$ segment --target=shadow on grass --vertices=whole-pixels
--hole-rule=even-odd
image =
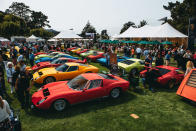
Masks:
[[[190,100],[186,98],[182,97],[181,100],[186,104],[188,104],[194,107],[196,107],[196,102]]]
[[[68,107],[69,108],[62,112],[57,112],[49,110],[34,110],[29,112],[25,112],[27,113],[34,116],[41,117],[48,119],[62,118],[71,117],[85,113],[94,112],[96,112],[98,110],[113,106],[120,105],[132,100],[136,98],[136,96],[131,93],[125,92],[124,91],[118,99],[104,98],[102,98],[98,99],[83,103],[78,104]]]

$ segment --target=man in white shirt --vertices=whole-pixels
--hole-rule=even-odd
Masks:
[[[140,60],[140,58],[142,51],[140,47],[137,47],[136,50],[138,60],[139,58]]]

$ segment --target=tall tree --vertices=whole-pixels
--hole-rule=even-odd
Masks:
[[[38,37],[45,38],[43,39],[48,39],[54,36],[54,34],[53,33],[46,30],[42,28],[36,28],[38,29],[34,29],[30,30],[30,34],[32,35],[32,34]]]
[[[120,32],[120,34],[124,32],[130,27],[132,27],[137,28],[137,27],[134,22],[128,21],[130,22],[125,23],[122,28]]]
[[[32,29],[38,28],[42,28],[46,26],[49,27],[50,27],[48,19],[48,17],[41,12],[39,11],[40,12],[32,11],[31,13],[31,17],[29,22],[28,23],[29,27]]]
[[[167,9],[171,14],[171,19],[168,19],[168,22],[177,29],[182,32],[186,34],[188,34],[188,32],[189,18],[190,18],[194,16],[194,7],[193,2],[195,2],[195,0],[185,0],[181,3],[177,1],[173,3],[174,2],[169,2],[167,6],[164,5],[163,7],[166,11]]]
[[[143,20],[139,22],[141,23],[138,25],[138,28],[140,28],[148,24],[146,20]]]
[[[20,17],[21,18],[23,18],[26,22],[29,21],[31,11],[29,6],[28,6],[23,3],[17,2],[13,2],[11,6],[5,11],[6,13],[13,14]]]
[[[105,29],[101,31],[101,39],[109,39],[109,35],[107,34],[107,30]]]
[[[80,35],[80,36],[85,37],[86,37],[86,33],[96,33],[96,29],[91,25],[89,21],[88,21],[84,28],[83,29]]]

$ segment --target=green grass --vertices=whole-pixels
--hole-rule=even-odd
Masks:
[[[180,97],[175,94],[176,89],[169,89],[159,88],[156,93],[152,93],[146,89],[141,88],[134,91],[130,90],[122,94],[120,98],[113,100],[108,98],[100,99],[72,106],[63,112],[40,111],[22,110],[19,103],[14,94],[9,94],[8,101],[12,107],[16,109],[20,109],[21,114],[20,117],[22,123],[22,127],[23,131],[196,131],[196,108],[188,102],[184,101]],[[108,69],[104,67],[97,63],[89,63],[100,68],[100,71],[108,71]],[[135,119],[129,116],[133,113],[139,115],[139,119]],[[31,94],[37,90],[37,87],[32,87]]]

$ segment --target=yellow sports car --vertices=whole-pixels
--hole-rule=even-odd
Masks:
[[[81,50],[81,48],[77,48],[70,51],[73,53],[77,53],[76,52]]]
[[[56,68],[45,68],[38,71],[33,74],[33,79],[35,83],[42,84],[46,84],[57,81],[64,80],[72,79],[77,76],[83,73],[96,73],[100,70],[98,68],[91,65],[87,65],[78,63],[67,63],[65,64],[60,66]]]

